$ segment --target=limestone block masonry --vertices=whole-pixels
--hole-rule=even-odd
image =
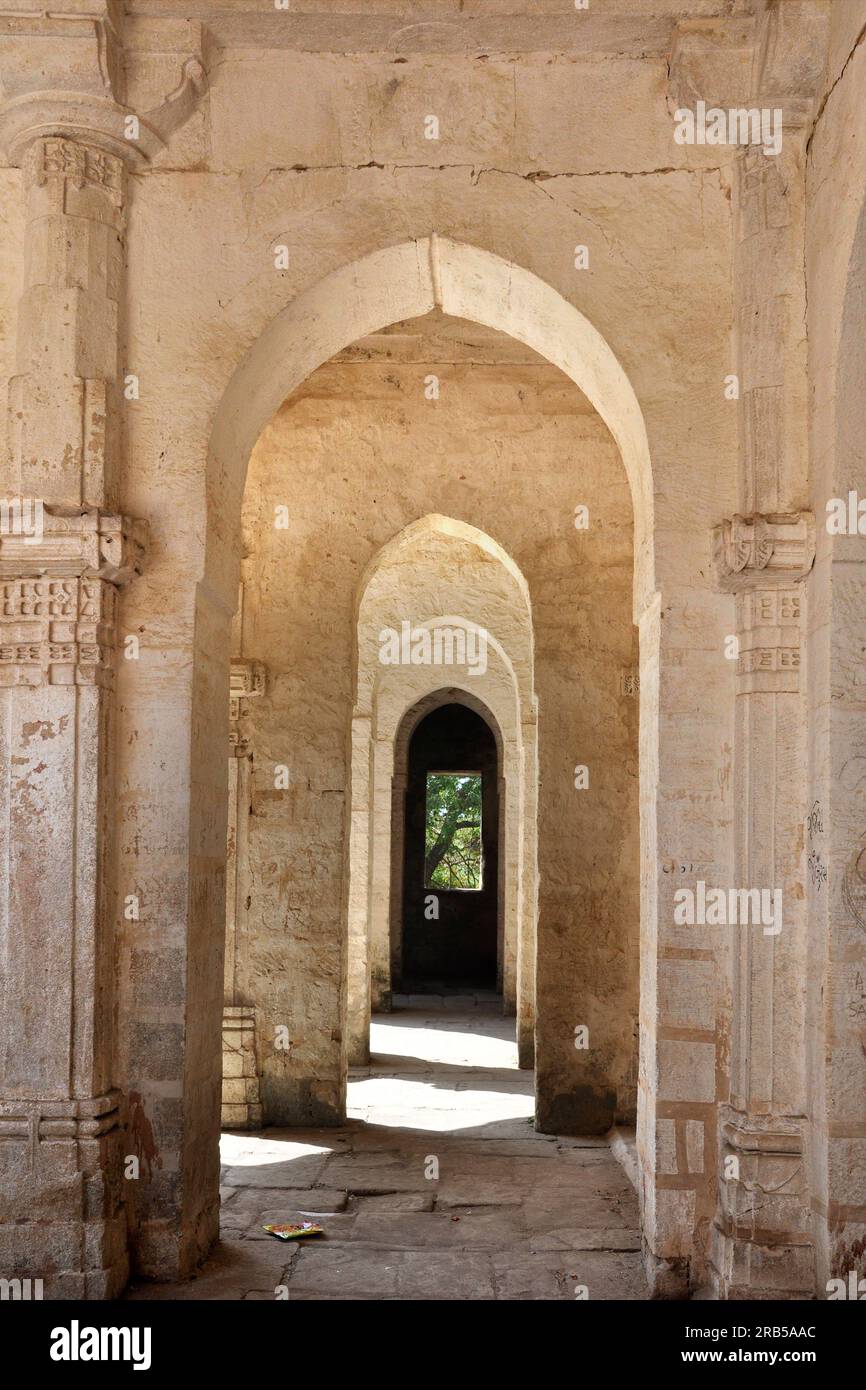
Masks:
[[[244,1006],[225,1006],[223,1013],[223,1076],[221,1121],[223,1128],[228,1130],[261,1129],[263,1117],[256,1057],[255,1010]]]

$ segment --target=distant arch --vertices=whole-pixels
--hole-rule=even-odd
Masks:
[[[496,540],[472,525],[438,514],[428,514],[401,530],[374,555],[360,579],[356,602],[356,668],[352,736],[348,908],[348,1031],[350,1059],[361,1062],[367,1056],[370,1010],[389,1006],[401,886],[404,803],[408,741],[418,720],[443,703],[463,703],[478,712],[493,731],[499,752],[501,872],[499,876],[501,933],[500,976],[505,1009],[518,1015],[518,1040],[523,1066],[531,1063],[534,1024],[535,922],[537,891],[535,816],[537,800],[537,736],[532,617],[528,583],[514,560]],[[382,665],[378,641],[384,628],[397,628],[410,617],[413,630],[461,626],[485,633],[485,670],[472,673],[467,665]],[[461,598],[466,565],[477,566],[469,603]]]

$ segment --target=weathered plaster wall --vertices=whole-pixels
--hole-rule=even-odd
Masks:
[[[631,613],[632,528],[629,490],[618,454],[604,427],[574,385],[525,350],[506,344],[501,352],[467,323],[442,341],[430,345],[421,335],[382,335],[365,363],[363,349],[316,372],[270,424],[252,455],[244,509],[245,656],[269,661],[270,677],[266,697],[250,705],[243,725],[255,751],[250,849],[251,880],[245,996],[290,1022],[295,1049],[263,1059],[267,1106],[270,1072],[319,1078],[314,1100],[332,1114],[339,1104],[338,995],[344,892],[348,728],[351,720],[355,592],[364,567],[396,532],[430,512],[441,512],[482,529],[504,547],[526,578],[532,603],[539,712],[539,824],[538,1076],[542,1124],[599,1127],[599,1115],[634,1110],[638,937],[637,788],[637,700],[622,688],[638,662]],[[417,585],[409,558],[405,617],[426,622],[432,595],[443,614],[455,613],[455,592],[465,585],[470,618],[478,620],[472,598],[486,583],[458,548],[438,583]],[[275,1118],[300,1119],[308,1102],[286,1083],[285,1099]],[[289,792],[273,790],[273,764],[291,768]],[[584,1022],[590,1026],[590,1051],[575,1050],[574,1028]],[[574,764],[590,766],[590,790],[574,790]],[[486,608],[492,636],[504,625],[492,594]],[[589,530],[577,531],[573,511],[579,503],[589,507]],[[585,1086],[585,1115],[562,1107]],[[425,377],[439,376],[439,400],[425,399]],[[289,529],[274,528],[275,507],[289,506]]]

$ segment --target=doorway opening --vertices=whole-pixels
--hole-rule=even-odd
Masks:
[[[418,723],[409,742],[403,841],[403,898],[399,937],[395,931],[395,958],[391,970],[398,994],[469,994],[478,989],[493,995],[501,984],[501,939],[498,859],[499,831],[499,773],[497,747],[493,732],[478,712],[456,702],[431,711]]]
[[[504,1123],[523,1132],[534,1116],[534,1078],[530,1059],[518,1059],[515,1001],[505,996],[506,910],[509,868],[506,846],[507,783],[503,773],[504,743],[499,725],[484,703],[462,691],[447,688],[422,699],[404,715],[396,732],[391,799],[390,992],[371,1013],[369,1064],[350,1083],[350,1113],[375,1126],[398,1114],[409,1130],[456,1130]]]

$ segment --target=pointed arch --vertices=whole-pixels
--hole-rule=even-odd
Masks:
[[[539,353],[573,380],[604,420],[619,448],[632,494],[635,536],[635,613],[642,613],[654,594],[653,487],[648,439],[642,411],[630,381],[605,338],[577,308],[535,274],[488,251],[435,235],[378,250],[334,271],[298,295],[266,327],[231,377],[214,418],[208,453],[208,535],[205,578],[231,602],[237,562],[225,564],[235,553],[237,525],[250,453],[263,428],[289,394],[318,367],[358,338],[437,309],[505,333]]]

